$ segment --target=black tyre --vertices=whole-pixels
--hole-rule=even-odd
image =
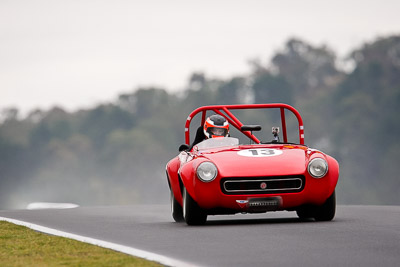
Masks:
[[[327,199],[325,203],[316,210],[315,216],[315,220],[318,221],[330,221],[335,217],[336,207],[336,202],[335,191],[334,191],[331,196]]]
[[[204,225],[207,219],[207,215],[205,211],[199,207],[197,203],[195,202],[187,191],[185,187],[183,190],[183,216],[185,220],[188,225]]]
[[[171,211],[173,219],[177,222],[183,222],[185,221],[183,215],[183,211],[182,207],[176,200],[172,191],[172,189],[170,193]]]
[[[303,220],[306,220],[313,219],[315,215],[315,206],[307,205],[305,205],[296,210],[296,212],[299,218]]]
[[[330,221],[334,218],[336,210],[336,205],[335,190],[330,197],[326,200],[324,204],[320,206],[306,205],[299,208],[296,211],[299,218],[305,220],[314,218],[317,221]]]

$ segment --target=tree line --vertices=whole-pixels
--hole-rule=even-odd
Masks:
[[[0,131],[0,208],[23,208],[27,204],[34,201],[71,202],[83,205],[126,204],[141,203],[167,203],[169,194],[165,173],[165,163],[178,153],[177,147],[184,142],[184,124],[188,114],[199,106],[215,104],[266,103],[281,102],[293,105],[302,115],[306,129],[306,144],[323,151],[337,158],[340,164],[340,175],[337,193],[339,203],[352,204],[399,204],[398,191],[400,180],[396,167],[400,153],[400,143],[396,140],[400,135],[400,41],[400,36],[389,36],[366,43],[349,54],[347,61],[354,67],[346,71],[338,67],[338,60],[334,51],[326,46],[314,46],[300,39],[289,39],[266,65],[257,60],[251,61],[249,74],[223,79],[212,77],[202,73],[193,73],[189,78],[185,87],[178,93],[170,93],[164,88],[139,88],[128,93],[122,94],[109,104],[102,104],[90,109],[68,112],[61,107],[55,107],[49,110],[33,110],[24,118],[18,117],[18,110],[14,108],[3,109]]]

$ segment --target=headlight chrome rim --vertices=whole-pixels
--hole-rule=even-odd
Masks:
[[[210,182],[214,180],[217,176],[218,172],[217,167],[213,163],[209,161],[206,161],[199,164],[196,171],[197,176],[201,181],[206,182]]]
[[[317,178],[322,178],[327,174],[328,170],[328,163],[322,158],[315,158],[311,160],[308,165],[308,172],[312,177]]]

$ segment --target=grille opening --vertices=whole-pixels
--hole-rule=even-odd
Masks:
[[[300,192],[304,188],[304,184],[305,180],[304,176],[294,176],[286,177],[240,177],[226,178],[221,180],[221,188],[224,194],[263,194]]]

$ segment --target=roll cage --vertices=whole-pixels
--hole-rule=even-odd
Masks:
[[[202,113],[201,124],[202,125],[205,123],[207,111],[212,111],[226,118],[230,125],[234,127],[248,137],[257,144],[261,141],[250,131],[245,131],[241,129],[244,124],[236,117],[232,114],[231,110],[246,109],[280,109],[282,132],[284,143],[287,143],[287,130],[286,125],[285,110],[289,110],[294,114],[298,121],[299,137],[299,144],[304,145],[304,126],[303,121],[299,113],[296,109],[289,105],[280,103],[274,103],[270,104],[253,104],[231,105],[213,105],[200,107],[196,109],[189,115],[185,124],[185,142],[189,147],[190,143],[190,124],[192,120],[198,113]]]

